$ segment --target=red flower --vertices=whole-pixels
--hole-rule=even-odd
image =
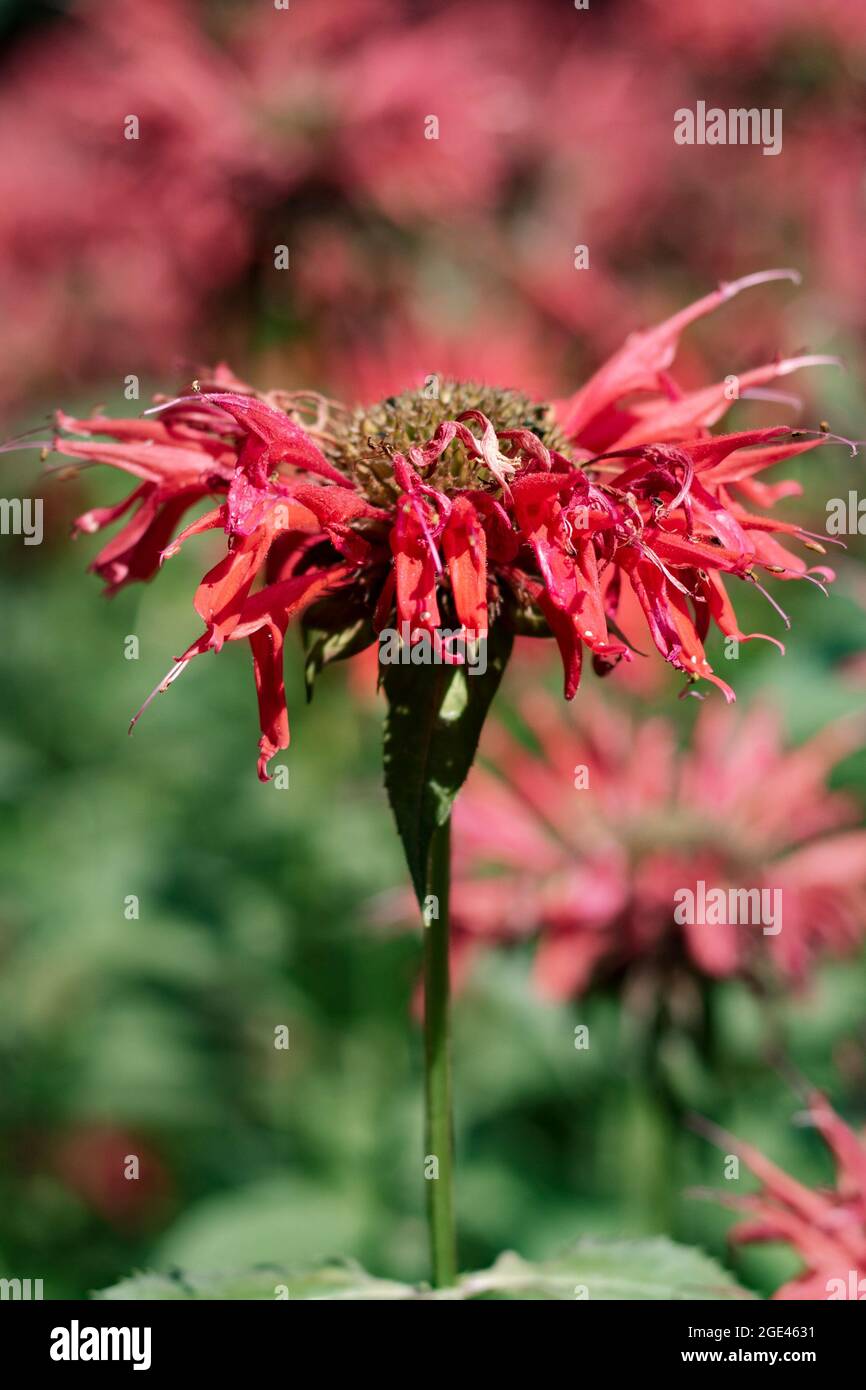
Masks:
[[[742,1197],[714,1194],[720,1201],[746,1214],[746,1219],[732,1229],[728,1238],[739,1244],[778,1241],[791,1245],[804,1260],[804,1271],[774,1293],[773,1299],[811,1301],[849,1299],[862,1300],[866,1295],[866,1143],[841,1120],[823,1095],[814,1090],[809,1097],[809,1119],[830,1148],[837,1167],[837,1179],[834,1191],[813,1191],[784,1173],[755,1149],[710,1126],[705,1127],[709,1135],[726,1150],[739,1155],[763,1184],[759,1193]]]
[[[59,419],[58,452],[119,467],[143,480],[124,505],[82,517],[78,529],[94,530],[134,509],[121,531],[95,562],[111,590],[153,573],[159,559],[193,534],[220,527],[227,536],[227,553],[201,584],[195,605],[207,628],[178,661],[160,688],[173,681],[192,656],[244,637],[252,646],[262,717],[260,776],[273,752],[289,742],[279,663],[286,624],[328,594],[340,591],[353,625],[364,619],[368,644],[392,622],[414,642],[454,625],[478,640],[492,621],[511,621],[518,630],[544,623],[562,651],[567,699],[578,687],[584,648],[602,673],[633,652],[615,629],[625,594],[635,597],[661,656],[693,680],[704,677],[732,693],[707,662],[703,642],[712,621],[726,634],[748,641],[739,628],[721,576],[756,581],[757,568],[784,578],[832,572],[810,569],[781,542],[806,535],[799,527],[748,512],[746,502],[766,506],[795,488],[763,488],[754,474],[821,441],[781,427],[713,437],[709,431],[730,403],[724,382],[684,394],[669,375],[681,329],[751,284],[791,273],[770,272],[725,286],[647,333],[635,334],[577,393],[555,405],[535,402],[516,391],[432,379],[434,389],[404,394],[355,411],[310,394],[260,396],[231,379],[226,369],[138,421]],[[223,498],[218,507],[166,545],[179,515],[208,493]],[[779,360],[742,375],[742,385],[765,382],[826,358]],[[68,438],[70,431],[110,435],[112,444]]]
[[[116,1229],[131,1232],[155,1223],[164,1216],[171,1203],[174,1186],[173,1177],[160,1153],[140,1135],[105,1124],[83,1123],[75,1126],[59,1137],[51,1154],[51,1166],[65,1187],[80,1197],[85,1204]],[[134,1181],[129,1177],[129,1163],[133,1156],[140,1166]]]
[[[0,137],[5,153],[0,172],[0,313],[6,326],[0,351],[0,397],[6,405],[28,384],[42,390],[46,378],[86,380],[127,360],[161,371],[201,335],[211,293],[239,279],[255,257],[252,223],[256,209],[275,196],[285,158],[260,120],[245,76],[212,39],[197,7],[180,0],[150,0],[146,7],[124,0],[73,0],[53,22],[33,27],[6,55],[0,110]],[[124,120],[139,119],[135,139],[124,139]],[[42,238],[41,228],[63,225],[63,237]]]
[[[759,707],[739,721],[720,704],[702,708],[691,749],[678,757],[673,728],[658,718],[637,727],[606,705],[588,700],[578,727],[558,717],[547,696],[536,692],[519,705],[527,728],[539,746],[536,753],[493,722],[481,746],[489,768],[475,767],[455,808],[455,878],[451,900],[455,967],[463,974],[483,947],[536,936],[535,976],[540,992],[557,999],[581,994],[594,982],[619,977],[634,985],[643,977],[669,990],[695,971],[710,978],[765,975],[769,964],[784,979],[800,984],[823,951],[839,955],[855,950],[866,932],[866,831],[851,828],[859,809],[849,797],[826,789],[826,776],[837,762],[861,744],[862,728],[839,723],[797,749],[785,748],[775,716]],[[699,898],[701,880],[708,889],[766,891],[768,903],[780,902],[779,930],[764,934],[761,923],[736,917],[678,922],[675,911],[682,890]]]

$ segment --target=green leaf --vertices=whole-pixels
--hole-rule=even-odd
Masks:
[[[372,644],[376,638],[367,610],[351,597],[341,594],[334,594],[320,600],[307,611],[301,623],[302,638],[305,654],[305,680],[307,699],[311,699],[316,678],[327,665],[354,656]]]
[[[104,1300],[306,1300],[359,1301],[578,1300],[649,1300],[662,1301],[750,1299],[754,1296],[742,1288],[715,1261],[697,1249],[679,1246],[662,1237],[644,1241],[580,1241],[559,1257],[533,1264],[510,1252],[502,1253],[489,1270],[463,1275],[452,1289],[434,1289],[374,1278],[353,1261],[334,1261],[319,1267],[293,1268],[265,1265],[234,1274],[210,1274],[179,1271],[137,1274],[94,1296]]]
[[[177,1271],[167,1274],[145,1273],[133,1276],[96,1295],[100,1300],[187,1301],[218,1300],[303,1300],[388,1301],[412,1299],[417,1295],[410,1285],[374,1278],[352,1261],[333,1263],[317,1268],[291,1270],[277,1266],[265,1266],[234,1274],[196,1274]]]
[[[502,1253],[489,1270],[461,1277],[460,1285],[464,1298],[486,1297],[529,1300],[654,1300],[658,1301],[750,1299],[753,1295],[741,1288],[725,1270],[703,1252],[660,1238],[638,1241],[581,1240],[559,1257],[534,1264],[511,1252]]]
[[[357,1249],[365,1236],[366,1216],[356,1194],[343,1187],[336,1193],[330,1185],[300,1173],[267,1173],[237,1189],[212,1193],[190,1206],[158,1243],[152,1257],[159,1268],[182,1268],[187,1274],[206,1273],[221,1269],[238,1270],[258,1266],[303,1269],[321,1263],[321,1251],[334,1252]]]
[[[360,619],[344,630],[336,633],[304,627],[303,636],[305,655],[304,677],[308,701],[312,697],[315,681],[324,668],[334,662],[347,659],[363,651],[375,641],[375,635],[368,619]]]
[[[464,666],[392,664],[385,667],[384,685],[389,707],[385,725],[384,760],[386,787],[419,903],[424,899],[430,843],[435,830],[446,821],[454,800],[472,765],[483,723],[507,663],[513,640],[511,621],[503,617],[491,625],[486,644],[486,671],[481,675]]]

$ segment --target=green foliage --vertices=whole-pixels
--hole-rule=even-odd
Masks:
[[[751,1297],[714,1261],[702,1253],[661,1239],[643,1242],[613,1242],[581,1241],[557,1258],[532,1263],[509,1251],[499,1256],[490,1269],[463,1275],[454,1288],[439,1290],[374,1279],[352,1261],[299,1271],[287,1271],[273,1265],[238,1275],[144,1274],[130,1278],[97,1296],[104,1299],[156,1300],[202,1299],[401,1300],[552,1300],[556,1301],[653,1300],[737,1300]]]
[[[485,718],[504,672],[513,642],[512,626],[504,616],[492,624],[486,643],[487,666],[483,674],[463,666],[394,664],[385,667],[384,687],[389,705],[385,729],[385,783],[415,890],[420,902],[424,902],[429,851],[434,831],[446,821],[455,798],[472,765]]]
[[[314,686],[317,678],[325,668],[335,662],[344,661],[366,649],[375,641],[375,634],[367,610],[355,600],[343,595],[333,595],[321,600],[307,611],[302,620],[301,626],[305,657],[305,680],[308,698],[312,698]]]
[[[490,1293],[497,1298],[570,1301],[579,1300],[716,1300],[741,1299],[751,1297],[717,1263],[699,1251],[679,1246],[665,1238],[646,1241],[580,1241],[559,1257],[532,1263],[511,1252],[500,1255],[489,1271],[465,1276],[461,1284],[467,1298]]]
[[[318,1268],[288,1271],[265,1266],[234,1275],[197,1275],[176,1271],[166,1275],[146,1274],[134,1276],[97,1295],[99,1299],[140,1301],[271,1300],[278,1298],[296,1300],[387,1301],[411,1299],[417,1295],[409,1285],[373,1278],[354,1262],[347,1261]]]

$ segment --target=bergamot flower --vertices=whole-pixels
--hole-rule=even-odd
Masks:
[[[797,489],[792,483],[763,484],[758,473],[823,441],[783,426],[712,435],[732,401],[727,380],[685,393],[669,373],[683,329],[749,286],[795,273],[775,270],[727,284],[650,330],[637,333],[579,389],[564,401],[535,401],[519,389],[430,377],[422,387],[355,409],[310,392],[255,392],[221,367],[137,420],[59,416],[54,448],[71,459],[106,463],[134,475],[138,485],[122,505],[88,512],[77,529],[93,532],[122,519],[121,528],[93,564],[112,591],[151,574],[184,543],[207,530],[225,535],[225,554],[199,585],[194,605],[205,626],[153,693],[167,688],[195,657],[237,640],[250,643],[261,719],[259,775],[266,780],[268,760],[290,740],[282,673],[284,633],[293,619],[332,634],[329,659],[354,653],[394,626],[410,645],[425,639],[460,661],[444,630],[477,644],[495,622],[554,637],[562,655],[567,700],[577,692],[585,651],[600,675],[635,654],[616,624],[624,593],[636,600],[658,653],[690,681],[707,680],[734,695],[707,660],[703,642],[712,624],[741,642],[765,634],[741,632],[726,586],[727,577],[759,585],[758,574],[830,580],[830,569],[810,566],[788,546],[798,539],[822,549],[800,526],[767,516],[764,509]],[[804,356],[773,361],[740,374],[740,392],[830,358]],[[217,504],[170,539],[183,514],[206,496]]]

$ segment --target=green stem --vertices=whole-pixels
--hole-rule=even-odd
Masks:
[[[439,1288],[455,1284],[457,1274],[456,1241],[454,1210],[452,1105],[450,1049],[449,908],[450,872],[450,816],[433,835],[427,879],[428,903],[424,916],[425,1141],[426,1147],[425,1172],[433,1286]],[[438,1160],[431,1173],[430,1158]]]

